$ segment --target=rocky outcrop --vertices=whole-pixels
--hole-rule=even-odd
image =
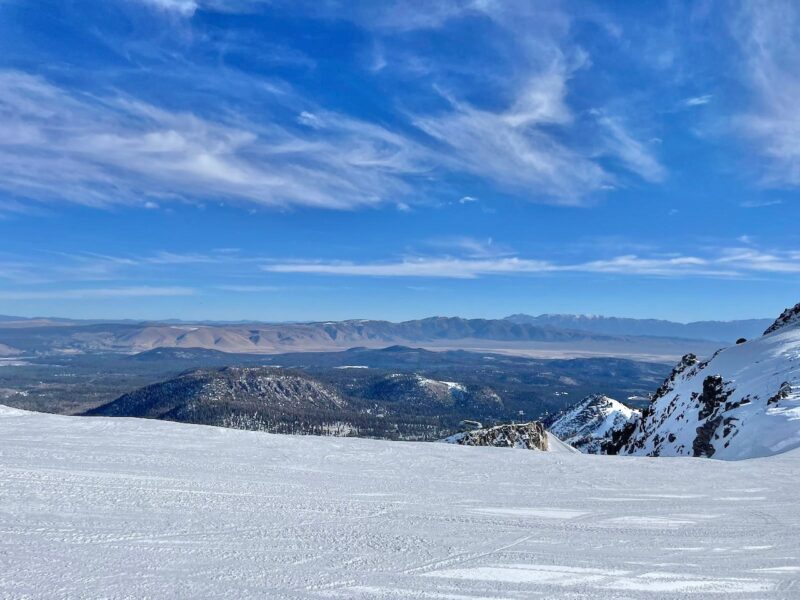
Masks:
[[[788,382],[783,382],[780,388],[777,393],[770,397],[767,402],[768,405],[777,404],[781,400],[786,399],[790,397],[792,393],[792,385]]]
[[[785,309],[772,325],[764,331],[764,335],[767,335],[790,325],[800,322],[800,302],[793,307]]]
[[[619,453],[654,456],[688,456],[739,459],[771,455],[800,446],[800,361],[800,304],[791,309],[787,309],[761,337],[719,350],[710,358],[699,363],[693,355],[685,356],[657,391],[639,423],[622,445]],[[780,331],[782,335],[768,335]]]
[[[672,390],[678,377],[686,371],[699,363],[698,358],[693,353],[688,353],[682,357],[678,364],[675,366],[670,374],[656,391],[653,398],[655,400],[665,395]]]
[[[477,429],[459,433],[443,440],[448,443],[471,446],[488,446],[514,448],[545,451],[549,449],[547,432],[543,424],[537,421],[498,425],[493,427]]]

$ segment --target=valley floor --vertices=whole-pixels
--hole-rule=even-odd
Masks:
[[[0,407],[0,598],[198,598],[202,597],[438,599],[509,598],[799,598],[800,590],[800,452],[735,463],[698,459],[658,459],[596,456],[418,443],[273,435],[145,420],[67,417],[24,412]]]

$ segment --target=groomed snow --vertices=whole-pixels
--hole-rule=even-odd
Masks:
[[[736,598],[783,599],[800,597],[800,451],[738,463],[686,458],[613,457],[354,439],[284,436],[136,419],[61,417],[0,408],[0,598],[332,598],[353,599],[598,598],[609,599]]]

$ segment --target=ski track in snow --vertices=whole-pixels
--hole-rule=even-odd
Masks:
[[[373,440],[285,436],[134,419],[62,417],[0,408],[0,598],[300,598],[473,600],[477,599],[800,598],[800,451],[736,463],[686,458],[613,457]]]

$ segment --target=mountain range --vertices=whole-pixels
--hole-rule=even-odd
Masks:
[[[730,321],[698,321],[686,323],[655,319],[641,319],[599,316],[566,314],[545,314],[534,316],[523,314],[513,314],[505,319],[515,323],[574,330],[610,335],[648,336],[707,340],[727,342],[733,342],[742,337],[747,338],[757,336],[771,323],[773,319],[750,319]]]
[[[613,356],[655,360],[674,360],[688,352],[701,354],[715,351],[720,341],[750,336],[756,328],[764,329],[770,322],[758,320],[680,324],[663,321],[565,316],[549,316],[531,317],[517,315],[504,319],[467,319],[456,317],[434,317],[397,323],[372,320],[352,320],[335,322],[218,324],[159,322],[110,322],[3,318],[0,322],[0,347],[5,355],[21,354],[118,353],[135,353],[160,348],[201,348],[233,353],[271,354],[287,352],[339,350],[357,347],[379,348],[394,345],[418,346],[433,349],[457,349],[504,352],[554,358],[580,356]]]

